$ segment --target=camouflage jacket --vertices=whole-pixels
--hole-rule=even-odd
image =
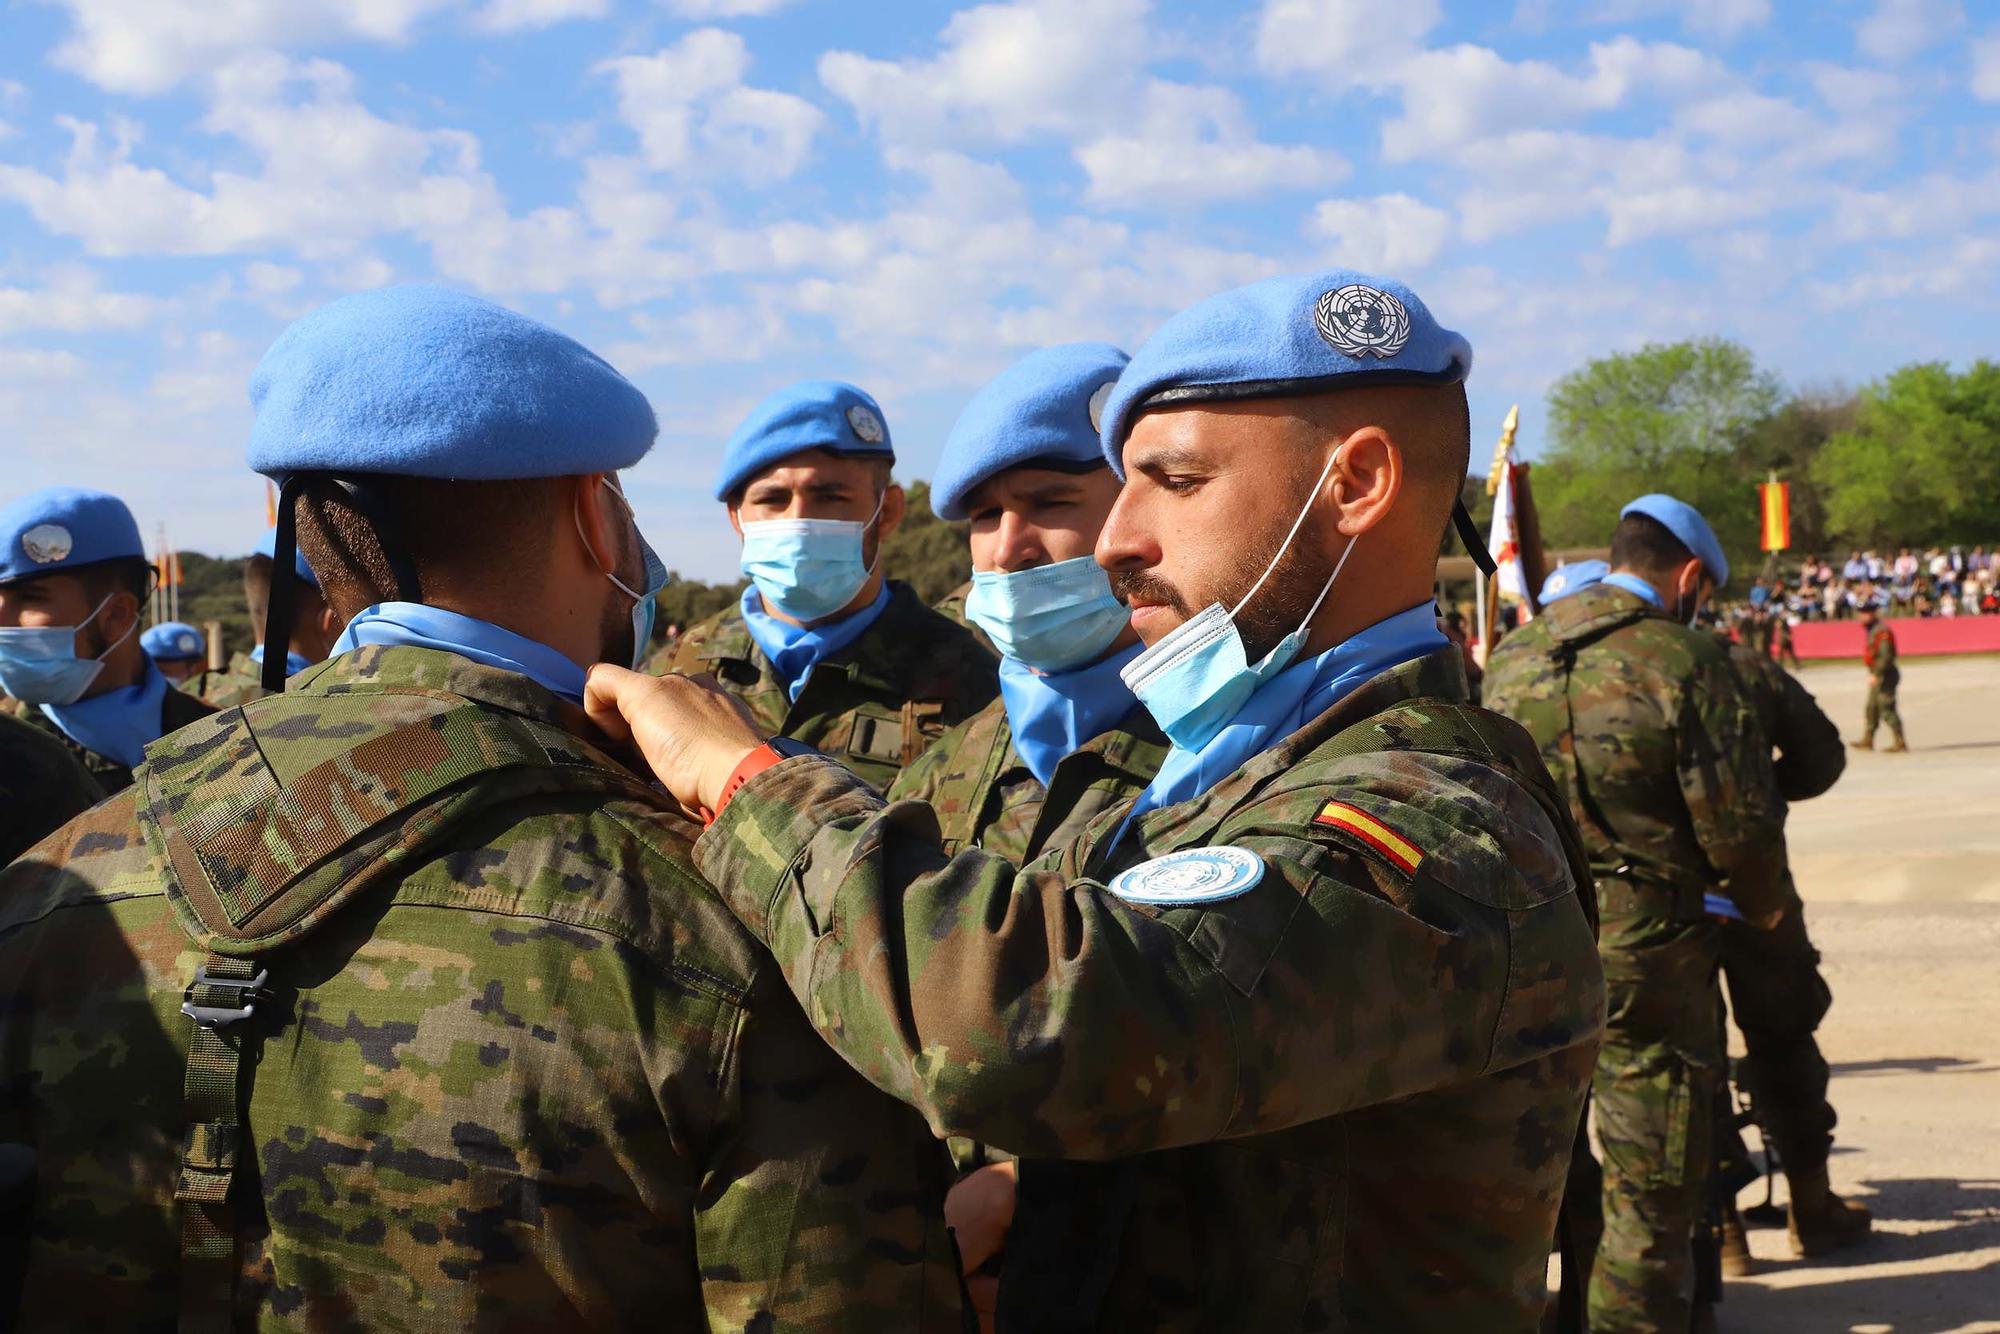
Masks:
[[[1461,704],[1467,687],[1455,647],[1384,673],[1193,801],[1148,812],[1118,839],[1124,803],[1022,868],[981,849],[946,858],[930,807],[884,801],[831,758],[795,756],[750,779],[696,844],[696,863],[776,956],[823,1036],[875,1083],[922,1110],[938,1133],[973,1137],[1026,1157],[1105,1161],[1124,1206],[1122,1232],[1077,1258],[1106,1266],[1099,1330],[1351,1330],[1527,1332],[1539,1325],[1554,1218],[1604,1019],[1604,985],[1589,915],[1577,891],[1582,857],[1532,743],[1517,727]],[[1107,888],[1117,874],[1171,851],[1226,845],[1252,853],[1262,878],[1236,897],[1170,908],[1139,903]],[[1052,1282],[1024,1297],[1068,1310],[1078,1291]],[[1000,1291],[1008,1304],[1017,1242],[1035,1238],[1018,1215]]]
[[[132,782],[133,770],[118,761],[90,750],[69,737],[38,706],[18,701],[12,701],[16,717],[47,733],[61,743],[91,775],[106,794],[120,792]],[[175,689],[170,682],[161,703],[161,736],[172,733],[216,712],[215,707]]]
[[[993,654],[997,659],[1000,655],[988,636],[968,618],[966,611],[967,603],[972,587],[972,583],[969,579],[931,605],[936,612],[957,624],[964,626],[979,644]]]
[[[950,731],[900,774],[888,791],[888,799],[924,801],[936,813],[946,856],[975,845],[1019,864],[1052,845],[1069,841],[1109,806],[1131,800],[1153,779],[1169,745],[1146,709],[1136,704],[1118,724],[1059,761],[1049,788],[1044,788],[1015,750],[1003,699],[996,699],[984,709]]]
[[[1773,768],[1780,796],[1786,803],[1813,798],[1829,790],[1844,772],[1848,753],[1837,727],[1802,684],[1765,653],[1741,642],[1727,642],[1730,659],[1748,693],[1763,736],[1776,750]]]
[[[197,966],[254,953],[271,993],[235,1031],[253,1045],[233,1230],[235,1327],[265,1330],[961,1330],[959,1283],[940,1209],[949,1166],[919,1117],[860,1080],[817,1039],[774,966],[689,865],[689,825],[628,772],[581,740],[581,714],[524,678],[429,649],[364,648],[298,675],[289,691],[210,718],[155,749],[131,790],[62,829],[0,875],[0,1139],[35,1147],[41,1171],[23,1316],[26,1328],[171,1328],[185,1269],[174,1200],[214,1141],[184,1135],[191,1024],[177,1012]]]
[[[748,705],[756,722],[766,733],[798,739],[838,758],[880,791],[943,733],[997,698],[997,661],[963,628],[926,607],[906,585],[891,581],[891,599],[875,623],[850,646],[814,668],[796,702],[788,699],[787,684],[751,638],[738,607],[733,606],[687,630],[664,670],[686,673],[709,672]]]
[[[1726,651],[1710,635],[1673,622],[1625,589],[1602,583],[1560,600],[1497,645],[1486,669],[1485,702],[1525,726],[1569,798],[1608,913],[1700,920],[1704,892],[1723,891],[1752,919],[1786,904],[1783,820],[1767,743]]]
[[[204,700],[219,709],[231,708],[266,695],[261,683],[261,665],[250,658],[248,654],[240,652],[233,653],[226,667],[203,671],[181,683],[178,689]]]
[[[41,839],[103,798],[102,788],[69,747],[61,744],[41,728],[32,726],[9,714],[0,712],[0,866],[4,866]]]

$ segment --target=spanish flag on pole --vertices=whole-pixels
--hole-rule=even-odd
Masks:
[[[1789,526],[1789,484],[1777,481],[1774,476],[1769,482],[1759,485],[1762,535],[1761,550],[1770,552],[1788,549],[1790,545]]]

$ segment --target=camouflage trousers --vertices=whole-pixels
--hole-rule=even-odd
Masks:
[[[1897,742],[1904,741],[1904,728],[1897,705],[1897,685],[1891,681],[1878,685],[1871,685],[1866,700],[1863,739],[1871,743],[1879,726],[1886,725]]]
[[[1635,1331],[1680,1334],[1691,1326],[1695,1274],[1693,1236],[1703,1212],[1712,1161],[1715,1105],[1723,1073],[1717,930],[1709,920],[1676,921],[1674,913],[1621,912],[1634,896],[1606,893],[1600,944],[1606,974],[1608,1018],[1593,1085],[1597,1135],[1602,1157],[1602,1232],[1589,1285],[1589,1328],[1596,1334]]]
[[[1803,911],[1796,898],[1776,928],[1767,932],[1738,921],[1721,925],[1721,959],[1733,1020],[1743,1035],[1746,1055],[1736,1070],[1739,1084],[1755,1105],[1759,1126],[1772,1141],[1788,1173],[1824,1167],[1830,1151],[1836,1116],[1827,1099],[1829,1071],[1814,1034],[1831,1005],[1831,992],[1819,970],[1820,957],[1807,933]]]

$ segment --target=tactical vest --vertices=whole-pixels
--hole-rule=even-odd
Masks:
[[[1098,1328],[1104,1302],[1114,1283],[1131,1210],[1137,1199],[1136,1166],[1130,1162],[1087,1163],[1029,1159],[1021,1161],[1017,1220],[1032,1216],[1032,1226],[1016,1226],[1010,1234],[996,1317],[998,1334],[1089,1334]],[[1311,751],[1313,761],[1409,751],[1453,756],[1499,768],[1521,783],[1548,817],[1561,842],[1580,902],[1594,932],[1599,918],[1588,859],[1569,812],[1531,736],[1511,721],[1466,703],[1432,698],[1404,700],[1347,727]],[[1582,1312],[1581,1260],[1565,1251],[1563,1310]],[[1218,811],[1204,840],[1233,813]],[[1581,1325],[1558,1326],[1566,1332]]]
[[[229,1331],[237,1272],[237,1208],[255,1183],[244,1176],[245,1120],[258,1036],[251,1021],[288,947],[437,847],[460,823],[505,802],[536,794],[585,793],[664,806],[659,794],[585,743],[555,725],[466,702],[448,703],[438,713],[385,733],[377,733],[280,785],[240,709],[215,715],[185,732],[174,749],[212,758],[199,788],[170,789],[150,762],[135,774],[145,842],[162,871],[178,925],[207,953],[187,987],[180,1011],[194,1023],[184,1083],[185,1128],[175,1194],[181,1236],[180,1331]],[[344,872],[331,890],[299,873],[335,861]]]

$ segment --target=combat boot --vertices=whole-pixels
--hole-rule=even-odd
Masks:
[[[1733,1201],[1728,1207],[1721,1224],[1719,1254],[1721,1271],[1726,1278],[1745,1278],[1757,1273],[1758,1266],[1748,1247],[1746,1228]]]
[[[1867,1237],[1871,1229],[1871,1215],[1864,1206],[1846,1201],[1831,1191],[1826,1168],[1822,1166],[1813,1170],[1787,1172],[1791,1195],[1789,1214],[1789,1234],[1792,1251],[1799,1258],[1810,1258],[1858,1244]]]
[[[1885,753],[1898,753],[1905,752],[1909,749],[1903,736],[1899,734],[1893,738],[1892,743],[1885,748]]]
[[[1872,736],[1867,738],[1850,739],[1847,743],[1852,749],[1873,751],[1874,747]]]

